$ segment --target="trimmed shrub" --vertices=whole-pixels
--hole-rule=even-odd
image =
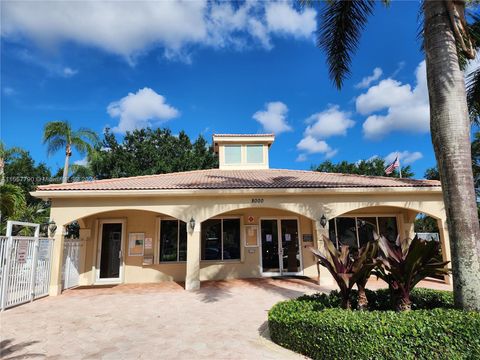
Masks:
[[[480,359],[480,312],[466,312],[453,309],[452,293],[421,289],[417,289],[412,292],[412,301],[416,310],[405,312],[384,311],[380,309],[391,308],[391,302],[388,290],[368,291],[367,294],[372,311],[352,311],[339,308],[340,300],[338,292],[306,296],[276,304],[270,311],[268,317],[270,334],[273,341],[282,346],[315,359]],[[357,294],[352,293],[352,306]]]

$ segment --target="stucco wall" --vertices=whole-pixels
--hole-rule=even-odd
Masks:
[[[121,210],[119,211],[111,211],[88,217],[83,219],[83,225],[91,229],[90,235],[84,239],[84,263],[81,270],[81,285],[89,285],[95,283],[95,271],[98,261],[98,240],[99,224],[102,219],[126,219],[126,235],[124,239],[124,283],[156,282],[161,281],[185,281],[185,262],[158,263],[159,241],[158,219],[165,218],[165,216],[157,213],[134,210]],[[261,276],[260,258],[261,254],[261,247],[245,247],[244,231],[242,225],[241,244],[241,261],[201,261],[200,280],[226,279],[233,278],[248,278]],[[299,223],[300,249],[303,262],[304,274],[308,276],[316,276],[316,269],[313,256],[307,248],[314,244],[310,242],[303,243],[301,234],[313,234],[312,221],[302,216],[284,211],[271,209],[244,209],[223,214],[223,216],[237,216],[241,218],[242,224],[258,225],[261,217],[287,218],[285,217],[298,219]],[[132,232],[144,232],[146,237],[153,238],[153,249],[151,253],[155,259],[155,265],[143,265],[143,256],[128,256],[128,234]],[[250,215],[255,219],[251,222],[247,222]]]
[[[260,216],[296,216],[300,222],[300,234],[313,234],[315,245],[321,242],[323,234],[328,236],[328,226],[324,228],[320,227],[318,220],[323,214],[329,219],[346,213],[357,214],[397,214],[401,234],[405,236],[411,233],[414,216],[420,211],[438,218],[444,235],[443,243],[446,255],[448,252],[448,234],[445,230],[445,213],[441,191],[362,189],[361,193],[352,193],[339,189],[334,192],[312,194],[290,193],[290,188],[275,194],[269,193],[260,194],[256,193],[234,194],[218,191],[210,196],[143,196],[140,191],[137,196],[121,196],[113,197],[101,196],[77,198],[52,198],[51,218],[61,227],[75,220],[80,222],[85,243],[84,258],[81,279],[81,284],[92,284],[95,278],[97,255],[98,221],[105,218],[126,218],[126,234],[133,232],[143,232],[154,240],[154,255],[158,256],[158,217],[168,216],[188,222],[193,217],[198,225],[207,219],[223,214],[241,215],[246,225],[248,216],[253,216],[257,224]],[[142,257],[128,257],[126,242],[124,246],[124,282],[150,282],[166,280],[185,281],[186,273],[186,263],[142,265]],[[200,280],[260,276],[259,260],[260,256],[260,248],[255,248],[255,252],[246,251],[242,238],[242,260],[235,262],[214,263],[205,261],[200,262]],[[55,236],[54,264],[52,270],[52,294],[59,291],[61,274],[61,259],[63,250],[61,230]],[[306,247],[310,244],[301,243],[304,275],[315,277],[317,273],[314,259]],[[328,279],[329,275],[322,272],[321,277]]]

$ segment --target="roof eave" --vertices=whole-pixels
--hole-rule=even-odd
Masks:
[[[226,195],[287,195],[342,194],[369,194],[373,193],[378,194],[407,193],[442,193],[441,186],[404,186],[402,187],[350,187],[328,188],[252,188],[230,189],[161,189],[133,190],[38,190],[30,193],[33,197],[41,198],[45,200],[55,198],[101,197],[127,197],[158,196],[162,197],[181,196],[208,196],[215,195],[219,196]]]

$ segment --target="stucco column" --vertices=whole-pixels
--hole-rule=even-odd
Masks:
[[[62,276],[63,258],[64,246],[63,227],[59,227],[54,234],[53,239],[54,239],[52,256],[51,261],[51,270],[50,281],[49,296],[55,296],[60,295],[62,290]]]
[[[317,219],[314,224],[315,243],[318,249],[323,252],[324,250],[324,235],[327,239],[329,233],[328,224],[323,228]],[[330,286],[335,284],[334,280],[332,276],[326,268],[322,266],[319,266],[320,274],[318,284],[324,286]]]
[[[440,241],[443,261],[451,261],[450,245],[448,228],[446,222],[441,219],[437,219],[437,224],[439,232]],[[451,275],[445,275],[444,278],[445,283],[449,285],[453,283],[452,282]],[[447,265],[447,266],[451,268],[451,263]]]
[[[404,232],[402,239],[406,238],[413,239],[415,236],[415,221],[417,214],[417,212],[412,211],[408,211],[403,217],[403,224],[402,228]]]
[[[200,230],[200,224],[197,224],[194,230],[188,232],[187,237],[187,258],[186,269],[185,290],[196,290],[200,288],[200,247],[201,243]]]

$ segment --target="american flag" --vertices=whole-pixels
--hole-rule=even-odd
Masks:
[[[385,170],[385,174],[388,175],[392,173],[395,169],[400,167],[399,155],[397,155],[395,159]]]

